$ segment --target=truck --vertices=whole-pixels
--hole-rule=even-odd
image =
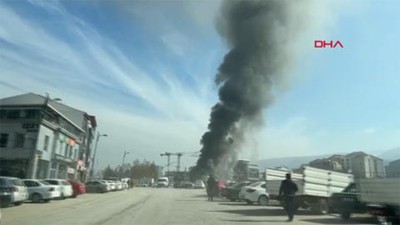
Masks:
[[[361,202],[365,203],[369,213],[372,215],[377,217],[378,221],[384,224],[387,222],[391,222],[393,224],[400,224],[400,178],[373,178],[367,179],[360,179],[357,183],[359,190],[359,197]]]
[[[399,224],[400,188],[400,178],[363,178],[349,185],[345,190],[340,193],[334,193],[331,198],[331,206],[334,213],[339,213],[343,220],[349,220],[352,214],[359,213],[369,213],[377,218],[377,220],[383,224],[390,222],[393,224]]]
[[[272,169],[266,169],[265,177],[267,193],[269,193],[270,199],[280,200],[279,197],[279,190],[281,183],[285,178],[286,173],[291,173],[292,180],[296,183],[299,189],[295,196],[295,202],[296,208],[303,208],[312,210],[321,214],[327,214],[330,209],[329,200],[333,192],[334,193],[343,191],[348,185],[354,181],[354,178],[352,174],[348,174],[315,168],[307,166],[303,166],[298,170],[301,172],[293,173],[291,171]]]

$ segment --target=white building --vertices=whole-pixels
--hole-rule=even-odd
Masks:
[[[344,156],[344,169],[348,172],[352,173],[356,178],[368,178],[381,177],[385,177],[385,169],[383,160],[372,155],[367,154],[363,152],[354,152]]]
[[[1,127],[0,132],[0,175],[16,176],[23,178],[61,178],[78,179],[83,181],[86,179],[88,159],[90,155],[90,150],[92,146],[96,123],[95,117],[89,115],[84,112],[62,104],[52,100],[48,97],[38,95],[32,93],[0,99],[0,123]]]

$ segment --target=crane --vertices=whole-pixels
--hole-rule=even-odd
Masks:
[[[178,172],[180,171],[181,163],[181,157],[184,155],[192,156],[193,157],[197,157],[200,152],[198,151],[194,152],[183,152],[173,153],[167,152],[160,154],[161,157],[166,156],[167,156],[167,160],[168,172],[171,170],[169,169],[170,163],[170,158],[172,155],[176,155],[177,157],[177,164],[176,171]]]

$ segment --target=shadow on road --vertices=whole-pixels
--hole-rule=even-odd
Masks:
[[[255,223],[261,222],[263,223],[270,222],[272,223],[283,222],[283,220],[222,220],[220,221],[231,222],[235,223],[235,222],[239,223],[243,223],[247,222],[252,224]]]
[[[245,216],[287,216],[286,212],[282,209],[276,208],[277,209],[257,208],[250,208],[248,209],[242,209],[234,210],[236,209],[230,210],[217,210],[217,212],[222,212],[226,213],[239,214]],[[298,210],[295,215],[319,215],[315,213],[307,210]]]
[[[352,218],[348,221],[345,221],[338,217],[333,217],[331,218],[327,218],[299,219],[299,221],[321,224],[376,224],[376,220],[372,217],[356,217]]]

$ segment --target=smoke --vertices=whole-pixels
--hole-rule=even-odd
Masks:
[[[230,50],[225,56],[216,76],[215,81],[219,88],[219,102],[212,106],[208,130],[201,138],[202,150],[194,170],[199,176],[208,173],[215,173],[220,176],[225,176],[233,166],[247,134],[254,132],[263,125],[263,109],[269,106],[274,100],[274,93],[285,85],[290,70],[293,66],[295,58],[294,44],[299,34],[305,27],[307,20],[307,14],[299,10],[308,7],[303,3],[295,3],[298,1],[272,0],[227,0],[222,2],[220,12],[216,23],[218,31],[226,41]]]

